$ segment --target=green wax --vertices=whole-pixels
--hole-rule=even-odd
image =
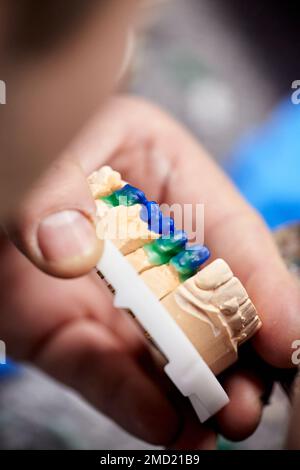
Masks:
[[[131,206],[137,204],[145,204],[146,200],[145,194],[140,190],[128,184],[127,183],[124,187],[108,196],[102,197],[101,200],[105,202],[108,206],[113,207],[120,206],[118,205]]]
[[[174,256],[184,249],[187,242],[187,236],[185,232],[181,231],[177,231],[172,235],[167,237],[163,237],[158,239],[151,243],[144,246],[144,250],[146,253],[151,264],[157,266],[168,263]]]
[[[110,207],[114,207],[119,206],[119,202],[117,198],[116,197],[115,192],[110,195],[106,196],[100,198],[100,200],[107,204]]]
[[[200,245],[195,245],[189,247],[175,256],[170,260],[170,264],[175,268],[179,275],[181,282],[183,282],[189,278],[196,274],[200,267],[210,256],[210,252],[207,247]]]

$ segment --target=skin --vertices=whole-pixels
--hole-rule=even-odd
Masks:
[[[37,58],[10,59],[4,63],[5,77],[13,92],[2,119],[0,130],[2,140],[1,179],[0,211],[6,236],[2,236],[0,246],[0,291],[1,301],[0,336],[7,344],[9,354],[14,358],[30,361],[79,392],[92,404],[130,432],[149,442],[175,448],[214,448],[216,430],[233,439],[241,439],[253,432],[259,422],[263,406],[262,398],[270,388],[273,376],[272,367],[290,367],[291,343],[299,334],[300,329],[298,312],[300,303],[298,289],[282,263],[268,231],[259,217],[245,202],[218,168],[188,132],[157,108],[134,98],[120,97],[104,102],[114,83],[119,69],[128,25],[135,2],[127,0],[120,16],[113,7],[105,23],[100,10],[96,10],[82,29],[68,39],[52,54]],[[105,163],[122,172],[123,177],[146,192],[148,197],[161,203],[204,202],[206,209],[205,240],[215,257],[223,256],[244,284],[257,307],[263,320],[263,326],[246,355],[244,367],[234,368],[221,378],[232,402],[209,424],[200,426],[189,405],[174,389],[162,372],[162,362],[157,352],[152,349],[135,323],[125,312],[115,312],[110,295],[92,270],[101,252],[93,230],[95,207],[86,182],[86,176]],[[47,237],[41,228],[43,219],[53,213],[71,209],[78,211],[91,228],[90,250],[83,255],[67,257],[60,255],[50,261],[44,254],[56,238],[61,241],[61,233]],[[109,58],[105,51],[108,43],[113,47],[112,62],[96,61],[97,57]],[[100,109],[74,141],[75,135],[96,108]],[[257,368],[257,358],[263,366]]]
[[[144,189],[151,198],[165,203],[196,201],[205,203],[206,209],[205,240],[215,257],[223,256],[244,284],[257,307],[263,322],[263,327],[252,343],[257,355],[250,349],[244,368],[234,368],[224,376],[224,385],[231,399],[230,404],[212,421],[211,428],[198,425],[187,403],[179,397],[162,374],[160,361],[150,348],[136,325],[126,314],[113,311],[110,296],[95,274],[89,273],[78,279],[62,280],[44,274],[17,251],[10,242],[3,241],[1,280],[5,307],[1,316],[1,336],[7,341],[10,351],[16,358],[30,360],[63,382],[75,388],[94,405],[132,433],[152,443],[175,446],[181,448],[211,448],[214,444],[213,428],[221,430],[224,435],[232,439],[244,438],[254,431],[259,422],[263,407],[262,397],[270,387],[272,380],[272,369],[265,370],[257,366],[256,357],[276,367],[290,367],[291,344],[300,331],[298,310],[300,301],[298,289],[282,263],[268,231],[259,217],[244,201],[223,174],[188,132],[155,107],[136,99],[121,97],[111,101],[90,123],[61,159],[37,185],[22,207],[22,215],[14,227],[14,235],[25,254],[34,261],[39,259],[39,254],[31,251],[32,245],[26,241],[33,238],[38,221],[50,210],[77,207],[89,217],[96,211],[84,179],[89,173],[104,163],[109,163],[134,184]],[[69,260],[62,260],[59,272],[71,276]],[[37,263],[48,272],[54,269],[41,260]],[[82,260],[82,274],[88,271],[85,260]],[[57,274],[57,265],[52,274]],[[7,286],[14,291],[12,296]]]

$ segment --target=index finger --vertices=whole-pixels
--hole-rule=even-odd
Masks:
[[[251,208],[237,191],[227,177],[205,153],[193,139],[187,139],[184,134],[177,133],[177,148],[185,151],[178,151],[166,186],[165,201],[169,204],[173,202],[182,204],[187,203],[202,203],[205,207],[205,241],[212,251],[213,258],[222,257],[229,263],[236,276],[240,278],[257,308],[263,323],[263,327],[253,341],[257,350],[263,358],[276,367],[291,367],[291,346],[294,340],[300,337],[300,299],[299,288],[296,282],[288,272],[281,258],[270,233],[260,216]]]

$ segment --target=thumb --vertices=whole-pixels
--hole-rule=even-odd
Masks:
[[[94,225],[96,208],[84,174],[79,164],[67,159],[62,159],[55,163],[51,168],[38,182],[22,203],[17,212],[12,223],[7,224],[6,230],[8,235],[20,250],[39,268],[49,274],[60,277],[68,278],[83,275],[90,271],[97,262],[101,254],[102,243],[97,239]]]

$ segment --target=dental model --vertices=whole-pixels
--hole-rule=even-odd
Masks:
[[[200,420],[205,421],[228,403],[228,398],[216,376],[238,360],[238,347],[253,336],[262,325],[255,308],[240,281],[235,277],[225,261],[218,259],[200,270],[201,266],[208,260],[210,253],[206,246],[188,246],[186,232],[175,229],[173,219],[162,215],[158,205],[154,202],[149,202],[143,192],[124,182],[119,174],[107,166],[92,174],[88,181],[97,205],[97,236],[105,242],[103,254],[97,266],[98,271],[114,291],[116,308],[129,308],[167,360],[165,371],[184,396],[189,397]]]
[[[90,189],[94,198],[95,199],[107,196],[120,189],[126,184],[122,181],[120,173],[113,171],[109,166],[105,166],[94,172],[87,179]]]

